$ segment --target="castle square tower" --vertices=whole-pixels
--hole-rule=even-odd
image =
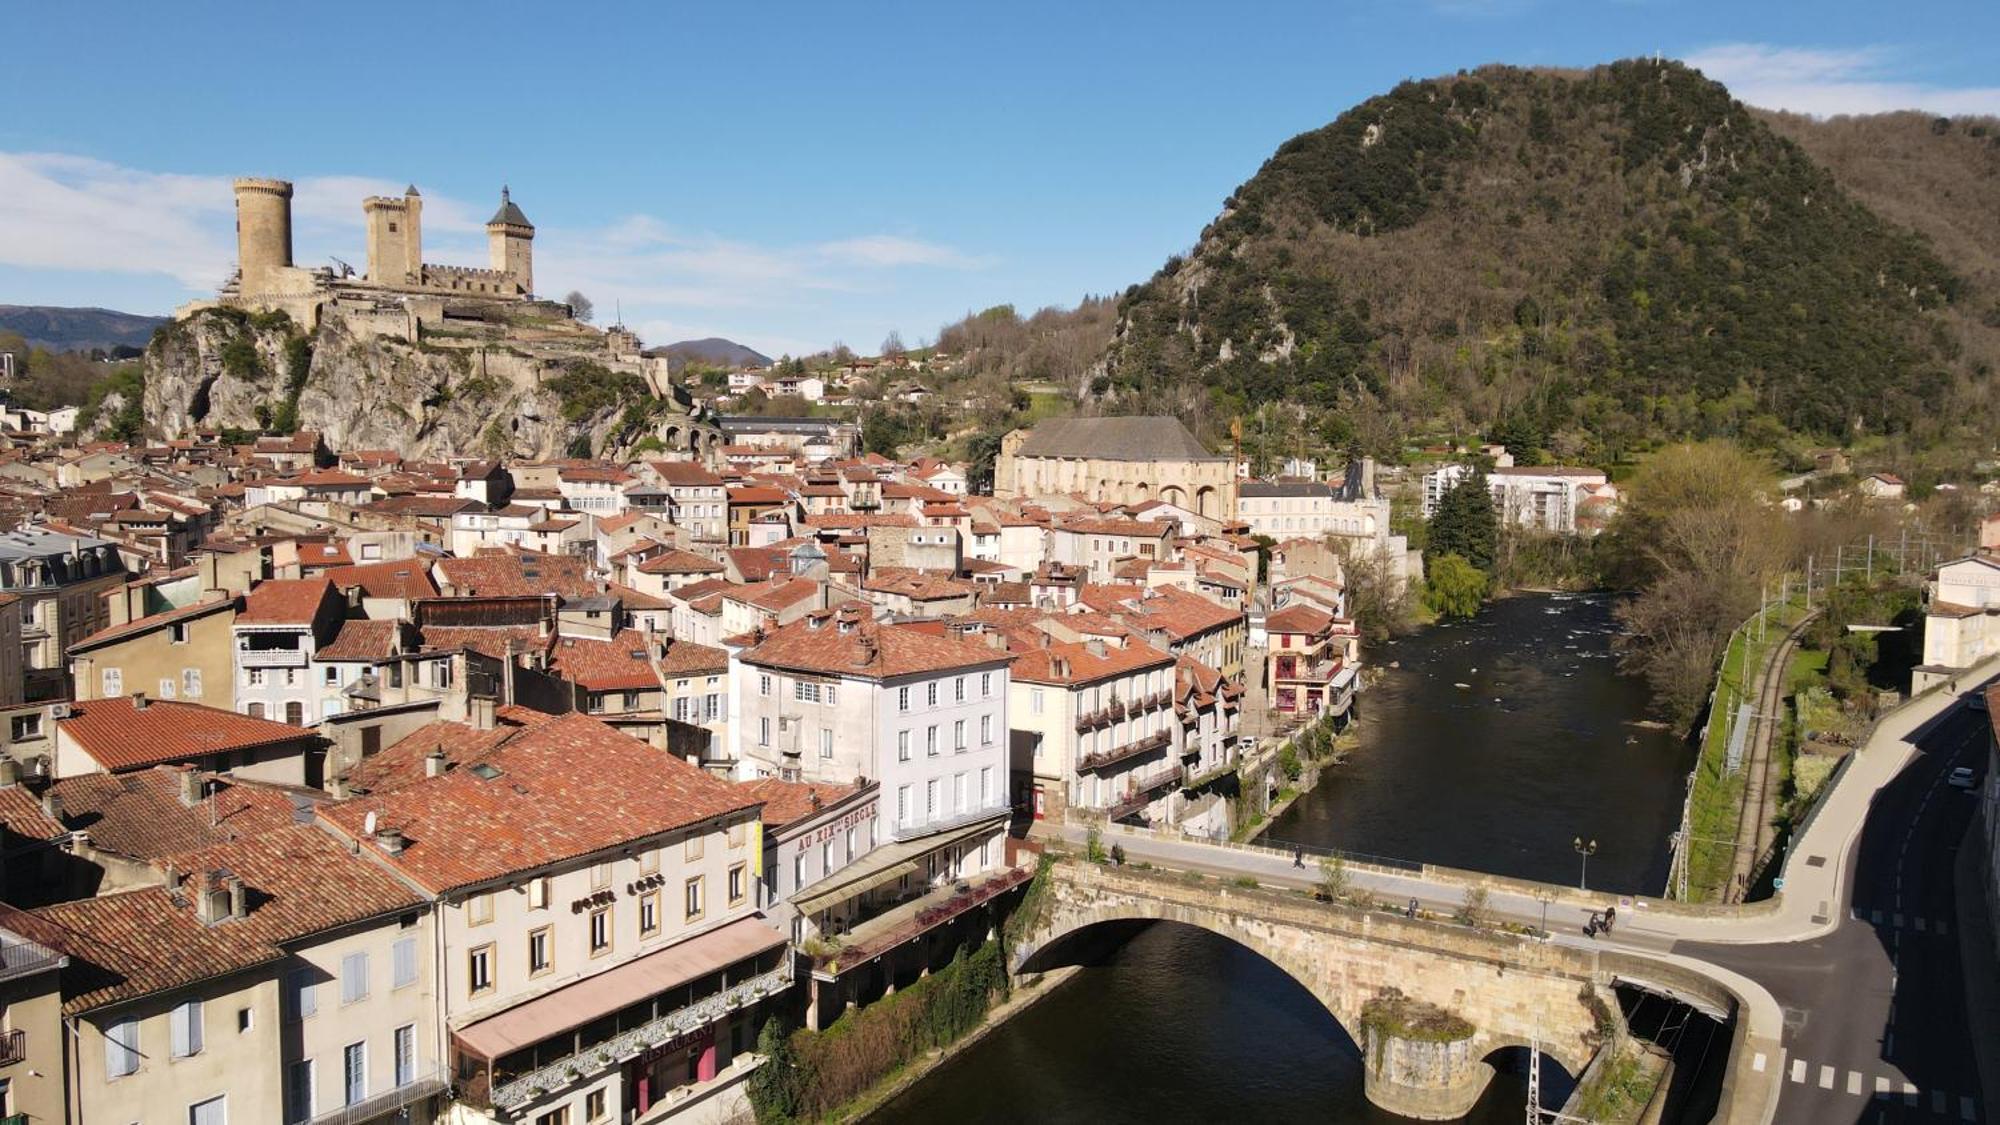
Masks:
[[[519,207],[511,202],[508,189],[503,186],[500,205],[486,227],[489,236],[490,268],[509,275],[518,285],[523,296],[532,295],[532,244],[534,228]]]
[[[419,284],[422,278],[421,197],[412,184],[401,199],[390,197],[369,197],[363,201],[367,240],[367,279],[373,283],[394,286]]]

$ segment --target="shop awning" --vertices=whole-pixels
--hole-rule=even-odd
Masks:
[[[989,832],[1004,819],[1004,811],[968,824],[948,828],[933,834],[878,846],[825,879],[794,895],[791,901],[803,914],[810,915],[836,903],[852,898],[917,870],[917,861],[924,856],[965,840]]]
[[[491,1060],[618,1011],[648,997],[695,980],[784,944],[787,938],[758,917],[747,917],[546,994],[454,1032],[458,1044],[469,1053]]]
[[[811,915],[837,903],[858,897],[866,892],[895,881],[918,870],[914,860],[905,860],[887,867],[868,872],[858,879],[848,880],[837,886],[826,889],[815,889],[812,894],[794,898],[793,903],[802,914]]]

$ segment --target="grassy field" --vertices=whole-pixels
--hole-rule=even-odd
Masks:
[[[1772,609],[1761,641],[1753,628],[1740,629],[1733,637],[1719,669],[1716,692],[1702,740],[1689,819],[1692,840],[1688,863],[1688,899],[1697,902],[1718,901],[1730,878],[1736,849],[1735,840],[1745,784],[1744,771],[1726,774],[1729,730],[1741,702],[1752,697],[1756,679],[1771,651],[1806,612],[1801,598]]]

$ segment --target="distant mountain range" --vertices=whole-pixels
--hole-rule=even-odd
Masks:
[[[728,368],[749,368],[769,366],[772,362],[770,358],[748,347],[724,338],[711,337],[676,342],[648,350],[648,354],[657,355],[663,354],[668,357],[670,370],[677,372],[693,361]]]
[[[120,345],[144,349],[154,332],[167,318],[126,313],[100,308],[0,305],[0,333],[15,333],[23,337],[30,346],[57,352],[115,348]]]

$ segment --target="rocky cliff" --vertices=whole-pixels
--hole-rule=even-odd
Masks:
[[[381,448],[419,459],[468,455],[542,458],[581,455],[620,457],[656,443],[683,448],[692,424],[682,403],[656,397],[644,378],[605,355],[572,345],[553,353],[507,339],[504,331],[481,339],[447,338],[417,342],[372,330],[329,309],[318,328],[306,333],[286,315],[211,307],[160,330],[144,356],[144,414],[152,436],[177,439],[198,430],[272,431],[317,430],[334,449]]]

